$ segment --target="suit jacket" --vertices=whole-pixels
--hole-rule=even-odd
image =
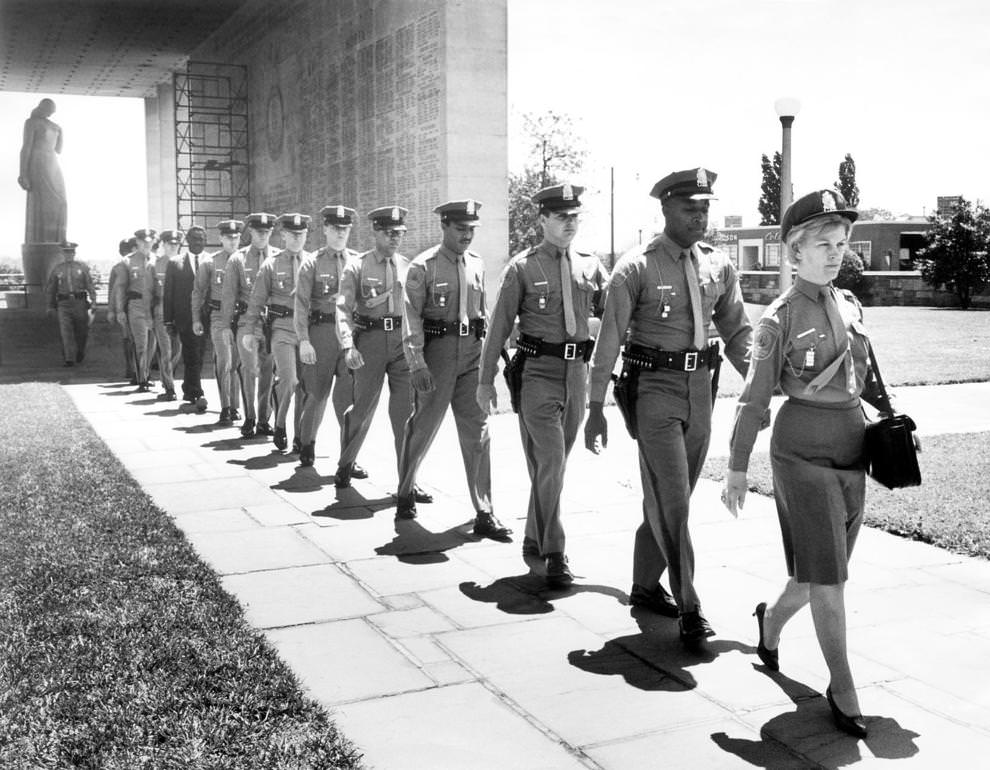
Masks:
[[[166,274],[163,299],[163,319],[165,323],[174,323],[177,332],[191,331],[193,322],[191,306],[191,297],[194,284],[196,269],[195,258],[187,251],[171,261],[166,270]]]

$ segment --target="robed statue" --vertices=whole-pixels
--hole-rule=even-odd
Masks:
[[[67,210],[65,187],[57,156],[62,150],[62,129],[49,118],[55,111],[55,104],[51,99],[43,98],[25,122],[23,141],[20,157],[20,175],[17,181],[27,193],[25,244],[58,243],[65,241]]]

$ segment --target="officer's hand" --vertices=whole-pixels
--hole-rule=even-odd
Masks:
[[[603,412],[603,406],[601,402],[590,402],[584,430],[586,449],[597,455],[607,446],[608,438],[608,424]]]
[[[17,180],[19,185],[26,191],[31,191],[31,185],[29,180],[23,176],[19,176]]]
[[[245,351],[249,352],[253,352],[255,349],[255,336],[248,334],[246,334],[241,337],[241,345]]]
[[[738,471],[728,470],[726,476],[721,497],[723,503],[729,511],[734,517],[738,518],[738,512],[743,508],[747,490],[747,475],[745,471]]]
[[[476,387],[476,401],[483,412],[487,415],[493,414],[497,404],[497,393],[494,385],[480,384]]]
[[[765,429],[771,425],[771,411],[769,406],[764,413],[759,429],[760,430]]]
[[[309,340],[304,340],[299,342],[299,351],[300,359],[303,364],[312,365],[316,363],[316,354],[315,349]]]
[[[915,432],[912,437],[915,448],[918,453],[922,452],[922,443],[919,436]]]
[[[106,318],[108,324],[113,325],[116,321],[116,316],[112,310],[108,310]]]
[[[202,336],[203,332],[204,332],[203,325],[200,321],[197,320],[193,322],[193,333],[198,336]]]
[[[360,352],[356,347],[350,347],[345,352],[345,362],[348,368],[354,370],[361,368],[364,364],[363,357]]]
[[[411,381],[414,388],[417,392],[424,393],[433,391],[435,387],[431,374],[428,368],[424,368],[411,372]]]

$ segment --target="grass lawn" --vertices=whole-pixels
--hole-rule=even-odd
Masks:
[[[359,756],[339,733],[321,706],[303,696],[293,675],[260,634],[248,628],[238,604],[222,590],[218,577],[199,560],[181,533],[131,479],[58,386],[34,383],[0,386],[3,408],[0,418],[4,447],[0,460],[0,698],[0,768],[359,768]]]

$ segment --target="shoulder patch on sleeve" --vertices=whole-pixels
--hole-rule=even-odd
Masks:
[[[780,337],[781,331],[780,327],[774,320],[763,318],[758,324],[754,332],[752,347],[752,360],[756,361],[763,360],[769,357],[773,351]]]
[[[406,274],[405,283],[406,287],[412,289],[418,289],[424,282],[425,272],[421,264],[413,263],[410,266]]]

